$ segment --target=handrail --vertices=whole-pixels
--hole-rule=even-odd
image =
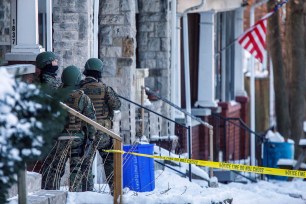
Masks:
[[[229,120],[237,120],[243,125],[239,125],[240,127],[242,126],[242,128],[246,128],[244,129],[248,131],[248,132],[253,134],[258,137],[262,138],[264,136],[261,134],[257,133],[249,128],[241,118],[226,118],[221,115],[213,113],[212,112],[212,116],[221,118],[221,119],[229,122],[237,126],[239,126],[235,123],[234,123],[231,121]]]
[[[188,126],[188,127],[171,119],[156,112],[146,107],[144,107],[144,106],[132,101],[131,100],[117,94],[118,97],[129,102],[130,103],[131,103],[139,107],[148,111],[149,112],[151,112],[166,120],[173,122],[173,123],[178,125],[186,129],[188,133],[187,132],[189,141],[190,139],[190,126]],[[191,165],[189,165],[189,179],[191,182]],[[189,155],[189,159],[191,159],[191,155]],[[143,92],[142,94],[144,94]]]
[[[166,103],[180,111],[191,118],[192,119],[197,121],[201,124],[208,128],[209,128],[210,148],[210,160],[212,161],[214,160],[213,155],[213,126],[204,121],[188,112],[179,107],[170,101],[162,97],[158,94],[152,91],[147,87],[141,86],[141,89],[146,89],[144,90],[150,94],[151,94],[160,99]],[[210,176],[213,177],[213,170],[214,169],[210,168]],[[190,155],[190,152],[189,153]]]
[[[144,109],[157,115],[176,124],[185,128],[188,128],[182,124],[175,121],[171,119],[156,112],[146,107],[141,105],[126,98],[118,94],[117,95],[118,97],[127,101],[139,107]]]
[[[164,98],[156,93],[152,91],[147,87],[143,87],[142,85],[142,89],[145,89],[145,91],[157,97],[163,101],[167,103],[171,106],[182,112],[187,115],[191,118],[197,121],[205,126],[210,129],[213,129],[213,126],[204,121],[188,112],[181,108],[176,105],[168,100]]]
[[[64,103],[62,102],[60,102],[60,105],[70,113],[75,116],[79,118],[93,126],[99,130],[107,134],[114,139],[119,140],[117,141],[122,141],[122,139],[119,135],[108,129],[104,127],[98,123],[78,112]]]

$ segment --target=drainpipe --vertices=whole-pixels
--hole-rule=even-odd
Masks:
[[[188,16],[187,16],[189,11],[197,9],[203,6],[206,1],[202,0],[200,4],[196,6],[191,7],[187,9],[183,12],[183,33],[184,53],[184,63],[185,83],[185,91],[186,107],[186,111],[191,114],[191,104],[190,85],[190,75],[189,60],[189,56],[188,27]],[[191,122],[191,118],[186,115],[185,116],[187,120],[187,126],[190,127],[190,133],[189,135],[190,139],[189,140],[187,136],[187,146],[188,156],[190,160],[192,156],[192,135]],[[189,171],[191,175],[191,164],[189,164]],[[191,177],[189,179],[191,182]]]
[[[251,55],[250,78],[250,97],[251,95],[250,102],[250,113],[251,119],[250,117],[251,126],[251,130],[255,131],[255,76],[254,57],[255,56]],[[269,0],[265,0],[260,2],[259,2],[251,6],[250,11],[250,27],[254,25],[255,17],[254,18],[255,9],[268,1]],[[256,161],[255,154],[255,136],[252,132],[251,134],[251,165],[254,166],[255,166]]]
[[[189,57],[189,51],[188,32],[188,18],[187,13],[184,13],[183,16],[183,33],[184,53],[184,64],[185,84],[185,93],[186,107],[186,111],[189,113],[191,113],[191,104],[190,85],[190,76]],[[187,139],[187,147],[189,158],[190,160],[192,153],[192,144],[189,144],[189,141],[193,141]],[[186,116],[187,124],[188,127],[191,127],[191,118]],[[192,138],[192,131],[190,131],[190,138]]]
[[[171,101],[174,102],[176,101],[176,97],[177,89],[175,81],[175,73],[177,73],[178,72],[177,67],[177,46],[176,48],[177,40],[177,31],[176,33],[177,25],[177,21],[176,12],[177,2],[176,0],[172,0],[171,3],[171,71],[172,69],[171,74]],[[173,121],[175,118],[175,109],[173,106],[171,110],[171,114]]]
[[[93,21],[93,54],[92,52],[93,56],[91,56],[97,58],[98,56],[98,29],[99,31],[98,27],[98,23],[99,7],[99,0],[94,0],[93,11],[94,11],[93,18],[94,18]]]
[[[94,0],[93,3],[93,45],[92,54],[91,52],[92,57],[97,58],[98,58],[98,24],[99,6],[99,0]],[[98,171],[97,166],[98,168],[97,155],[99,154],[96,154],[95,159],[94,157],[92,172],[94,176],[95,174],[94,180],[94,184],[97,184],[98,182]]]

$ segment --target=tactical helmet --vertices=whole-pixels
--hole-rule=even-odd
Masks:
[[[51,62],[57,59],[55,54],[53,52],[47,51],[45,52],[43,52],[37,55],[36,60],[36,66],[41,69],[42,68],[44,68],[47,64],[51,64]]]
[[[84,69],[85,67],[85,73],[83,74],[86,74],[87,69],[88,71],[90,70],[102,72],[103,70],[103,63],[100,59],[96,58],[91,58],[89,59],[88,59],[86,63]]]
[[[67,67],[63,70],[61,78],[64,85],[69,86],[74,86],[79,84],[81,80],[81,73],[79,68],[73,65]]]

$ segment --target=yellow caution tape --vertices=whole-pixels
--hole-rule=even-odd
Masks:
[[[180,162],[198,165],[199,166],[203,166],[213,168],[225,169],[230,170],[246,172],[254,173],[259,174],[264,174],[280,176],[284,176],[302,178],[306,178],[306,171],[294,170],[282,169],[265,167],[237,164],[222,162],[218,162],[199,160],[190,159],[184,158],[180,158],[164,156],[160,156],[144,154],[132,152],[127,152],[119,150],[105,150],[103,151],[113,153],[128,154],[132,154],[132,155],[145,157],[157,159],[167,160]]]

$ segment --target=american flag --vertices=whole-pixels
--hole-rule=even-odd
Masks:
[[[241,35],[238,39],[239,44],[257,59],[262,63],[263,62],[264,54],[266,47],[266,36],[267,18],[271,16],[274,12],[269,12],[246,31]]]

